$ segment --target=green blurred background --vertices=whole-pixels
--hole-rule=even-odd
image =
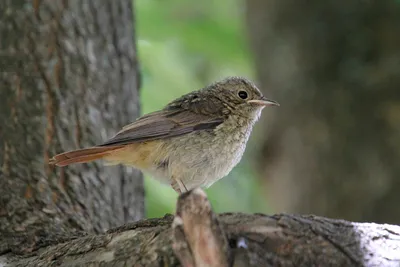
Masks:
[[[254,78],[254,73],[250,50],[246,41],[244,23],[244,4],[240,1],[225,0],[215,1],[210,0],[198,1],[171,0],[167,1],[153,0],[135,0],[138,50],[143,78],[143,85],[141,91],[142,112],[147,113],[161,108],[170,101],[179,96],[190,91],[195,90],[223,77],[233,75]],[[206,191],[216,211],[232,211],[267,212],[268,208],[262,194],[259,190],[260,186],[251,165],[251,143],[241,163],[228,176],[216,183]],[[147,217],[158,217],[174,211],[177,194],[169,187],[163,185],[146,176],[145,180],[147,213]]]

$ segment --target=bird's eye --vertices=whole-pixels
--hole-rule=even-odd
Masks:
[[[241,90],[241,91],[238,92],[238,96],[242,99],[247,99],[248,95],[246,91]]]

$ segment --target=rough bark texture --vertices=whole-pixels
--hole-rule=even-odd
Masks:
[[[287,212],[308,213],[349,220],[400,223],[399,203],[400,173],[400,33],[400,3],[396,1],[334,1],[247,0],[248,29],[256,60],[260,84],[266,94],[281,103],[281,107],[267,113],[275,112],[269,119],[264,112],[267,135],[259,157],[259,162],[262,167],[266,191],[275,210]]]
[[[69,239],[81,233],[98,233],[127,222],[142,219],[144,215],[144,194],[141,174],[121,167],[104,167],[96,163],[65,168],[55,168],[47,164],[49,157],[59,152],[97,144],[114,134],[119,127],[134,120],[138,115],[138,78],[135,48],[133,36],[132,0],[44,1],[14,1],[0,1],[0,168],[0,254],[8,251],[23,253],[57,240]]]
[[[298,216],[281,214],[272,216],[257,214],[251,215],[238,213],[214,214],[204,192],[197,189],[179,196],[176,216],[168,215],[160,219],[151,219],[129,224],[109,231],[105,234],[80,237],[70,241],[52,245],[22,256],[16,256],[10,253],[0,257],[0,265],[9,266],[160,266],[207,266],[211,267],[226,266],[337,266],[399,267],[400,263],[400,226],[355,223],[312,216]]]

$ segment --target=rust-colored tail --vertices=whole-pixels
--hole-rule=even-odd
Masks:
[[[84,163],[96,160],[101,159],[108,155],[112,152],[119,149],[125,146],[107,146],[105,147],[95,147],[83,149],[76,150],[62,153],[57,155],[50,159],[49,163],[59,166],[65,166],[70,164],[79,163]]]

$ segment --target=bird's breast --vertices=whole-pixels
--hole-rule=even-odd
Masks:
[[[212,130],[197,131],[183,136],[173,138],[169,142],[168,148],[171,152],[169,167],[179,169],[179,173],[183,178],[189,187],[202,186],[209,186],[216,181],[225,176],[238,164],[242,157],[251,131],[252,125],[236,119],[229,119]]]

